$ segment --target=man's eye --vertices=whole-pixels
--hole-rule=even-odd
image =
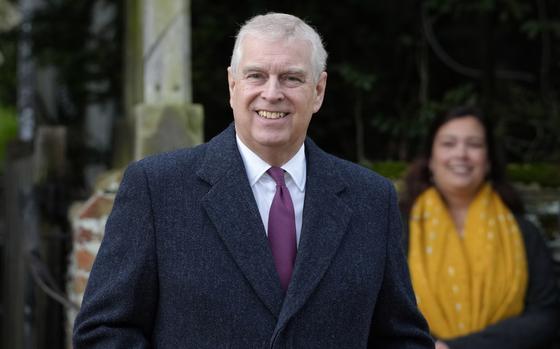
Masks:
[[[250,80],[259,80],[264,78],[264,75],[260,73],[250,73],[246,75],[246,78]]]
[[[283,77],[283,81],[289,86],[297,86],[302,84],[306,81],[300,76],[294,75],[288,75]]]

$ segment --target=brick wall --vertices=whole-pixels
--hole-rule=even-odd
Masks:
[[[73,249],[69,257],[67,293],[70,300],[77,304],[81,304],[89,275],[103,236],[105,224],[113,205],[115,194],[99,192],[95,194],[88,200],[84,203],[78,203],[73,206],[70,211],[70,220],[72,225],[73,235]],[[68,337],[67,349],[72,347],[70,342],[73,324],[77,313],[74,309],[67,309],[67,339]]]

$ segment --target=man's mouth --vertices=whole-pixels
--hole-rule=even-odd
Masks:
[[[285,112],[266,111],[264,110],[260,110],[257,112],[259,116],[268,119],[280,119],[285,117],[289,114]]]

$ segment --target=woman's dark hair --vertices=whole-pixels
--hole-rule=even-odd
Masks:
[[[515,213],[521,213],[524,211],[522,203],[519,197],[511,184],[506,181],[505,163],[501,154],[497,147],[493,133],[493,126],[490,120],[484,116],[482,112],[476,107],[463,106],[459,106],[436,118],[431,125],[421,155],[414,160],[408,170],[404,178],[405,186],[404,191],[401,196],[401,208],[404,213],[408,215],[416,199],[421,193],[432,185],[432,175],[428,165],[431,155],[433,144],[436,134],[441,127],[448,122],[457,119],[467,117],[473,117],[479,121],[484,129],[490,166],[490,170],[487,178],[493,187],[511,211]]]

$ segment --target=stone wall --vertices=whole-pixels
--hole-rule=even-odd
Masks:
[[[540,228],[545,238],[549,243],[553,257],[559,267],[559,277],[560,275],[560,188],[542,188],[535,184],[533,185],[516,185],[516,188],[520,194],[527,210],[527,217]]]

